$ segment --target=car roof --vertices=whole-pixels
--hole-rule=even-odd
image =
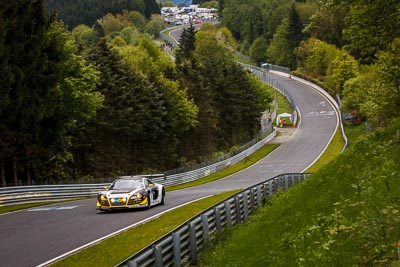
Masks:
[[[147,179],[146,177],[140,176],[121,176],[116,179],[131,180],[142,181],[143,179]]]

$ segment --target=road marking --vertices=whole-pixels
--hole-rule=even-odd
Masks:
[[[318,112],[310,112],[307,114],[306,115],[307,117],[322,116],[331,116],[335,115],[335,111],[320,111]]]
[[[154,215],[143,220],[135,223],[105,236],[74,249],[59,256],[49,260],[48,261],[37,266],[35,267],[42,267],[50,265],[52,263],[68,256],[92,245],[100,242],[108,238],[130,229],[133,228],[138,225],[143,224],[154,219],[155,219],[168,212],[184,206],[190,204],[194,202],[214,195],[215,194],[212,194],[205,196],[174,207]]]
[[[38,208],[30,209],[26,210],[30,212],[43,211],[52,211],[56,210],[54,211],[63,210],[71,210],[81,206],[84,206],[82,205],[78,205],[74,206],[69,206],[53,207]]]

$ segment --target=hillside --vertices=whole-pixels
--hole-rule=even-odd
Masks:
[[[398,119],[384,130],[378,130],[372,134],[360,137],[347,151],[302,184],[267,200],[267,205],[256,212],[251,218],[251,223],[238,226],[226,232],[220,239],[220,243],[203,255],[201,266],[389,266],[399,260],[398,249],[400,230],[400,164],[400,120]]]

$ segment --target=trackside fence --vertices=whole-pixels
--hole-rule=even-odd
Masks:
[[[8,206],[27,203],[58,201],[64,200],[81,198],[88,197],[92,197],[96,196],[98,192],[103,190],[104,186],[108,186],[110,183],[106,183],[102,184],[82,184],[60,185],[52,185],[30,186],[26,186],[10,187],[0,188],[0,206]]]
[[[95,184],[80,184],[58,185],[17,186],[0,188],[0,206],[6,206],[27,203],[29,203],[73,199],[87,197],[92,197],[96,196],[98,192],[103,190],[104,186],[109,186],[110,184],[116,178],[106,178],[103,182]],[[151,175],[141,175],[148,177],[154,182],[169,186],[181,184],[193,181],[222,170],[243,160],[262,147],[276,136],[276,130],[274,129],[270,134],[252,145],[243,151],[227,159],[187,172],[168,175],[155,174]]]
[[[279,190],[285,190],[292,186],[297,184],[311,175],[302,173],[293,173],[291,174],[282,174],[244,190],[197,215],[161,238],[117,265],[121,267],[168,266],[184,266],[198,263],[198,253],[204,246],[208,242],[212,241],[215,233],[221,233],[224,228],[239,224],[248,220],[250,215],[254,212],[256,208],[262,205],[265,197],[270,196]]]

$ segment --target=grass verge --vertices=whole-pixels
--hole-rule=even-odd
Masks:
[[[81,251],[53,264],[52,266],[114,266],[134,254],[180,225],[194,216],[213,205],[229,197],[239,191],[232,191],[215,195],[195,202],[174,210],[162,215],[156,219],[126,231],[118,235],[105,240],[95,245]]]
[[[252,165],[260,160],[266,156],[279,146],[278,144],[267,144],[254,153],[250,156],[241,161],[237,164],[229,167],[223,170],[200,179],[188,183],[172,186],[167,188],[167,191],[179,190],[185,188],[191,187],[215,181],[244,169]]]
[[[346,125],[345,128],[345,132],[348,139],[349,145],[350,145],[356,141],[360,136],[366,134],[365,127],[365,123],[362,123],[358,125]]]
[[[267,199],[268,205],[260,208],[250,218],[251,222],[236,226],[234,230],[225,231],[219,238],[220,242],[200,255],[201,266],[399,266],[399,246],[400,226],[399,222],[400,204],[400,134],[400,119],[391,126],[369,135],[362,136],[342,154],[298,186],[292,187],[286,192],[281,192]]]
[[[318,171],[318,170],[332,161],[340,154],[344,146],[344,141],[342,137],[342,132],[340,127],[339,127],[334,136],[331,142],[328,146],[324,153],[322,155],[313,165],[308,168],[305,172],[310,173],[314,173]]]

